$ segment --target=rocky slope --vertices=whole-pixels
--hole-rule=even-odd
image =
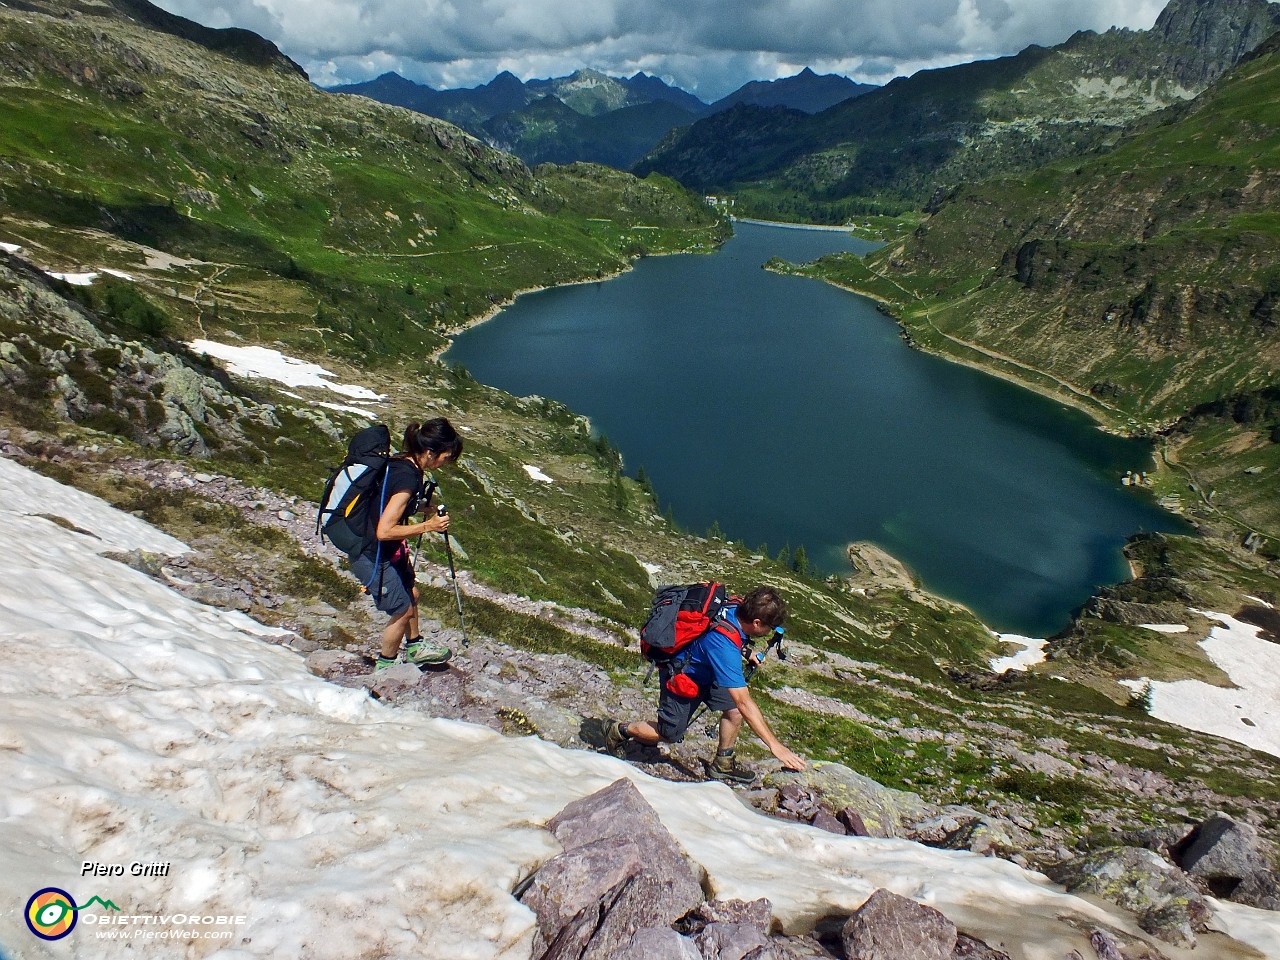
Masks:
[[[304,109],[316,93],[282,63],[271,81],[198,45],[179,46],[96,3],[62,16],[0,11],[10,82],[0,102],[13,122],[0,171],[6,243],[21,248],[0,262],[0,451],[142,515],[195,547],[191,556],[120,558],[192,596],[288,628],[316,671],[402,705],[589,749],[607,716],[649,713],[655,692],[643,685],[632,633],[659,575],[674,582],[718,576],[735,585],[776,582],[793,607],[793,650],[755,679],[756,696],[782,737],[826,766],[798,785],[763,779],[753,802],[775,813],[897,835],[1048,865],[1073,860],[1100,837],[1115,839],[1154,821],[1180,836],[1221,809],[1273,840],[1280,817],[1280,766],[1273,757],[1154,721],[1112,684],[1106,692],[1038,674],[994,676],[984,668],[998,643],[970,614],[898,580],[816,581],[734,544],[675,531],[582,419],[543,398],[508,398],[424,356],[445,325],[488,308],[516,283],[588,275],[624,265],[634,222],[661,218],[672,247],[714,237],[715,221],[698,221],[677,190],[583,167],[533,172],[446,127],[373,106],[332,106],[328,118]],[[368,420],[324,388],[239,379],[184,345],[195,337],[277,347],[324,363],[337,381],[378,387],[376,415],[398,426],[427,412],[447,414],[468,431],[466,456],[446,477],[469,641],[450,670],[425,674],[404,666],[374,678],[368,657],[378,626],[337,556],[315,541],[310,505],[345,436]],[[459,647],[454,600],[438,544],[425,543],[418,563],[432,631]],[[709,743],[696,738],[680,749],[630,757],[662,777],[700,777]],[[405,204],[424,195],[422,217],[456,213],[461,243],[446,242],[450,230],[411,220]],[[1233,612],[1263,588],[1260,579],[1214,595]],[[165,99],[184,84],[206,130]],[[758,745],[745,744],[744,758],[771,773]],[[502,243],[544,252],[505,259]],[[375,343],[416,348],[390,357],[371,348]],[[358,152],[364,164],[337,162],[333,150]],[[533,462],[554,482],[536,482],[523,467]],[[339,134],[348,122],[369,124],[356,138]],[[436,268],[402,267],[415,251]],[[57,281],[45,270],[97,272]],[[396,187],[388,194],[368,186],[383,177]]]

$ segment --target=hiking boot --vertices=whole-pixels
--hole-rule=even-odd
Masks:
[[[390,668],[398,663],[397,658],[387,658],[380,655],[376,657],[375,666],[375,672],[380,672]]]
[[[708,769],[709,776],[723,782],[738,784],[745,784],[753,782],[756,778],[756,774],[747,768],[737,764],[734,754],[731,750],[726,754],[717,753],[715,759],[709,764]]]
[[[405,650],[406,661],[420,665],[446,664],[452,657],[452,651],[446,646],[422,639],[407,643]]]
[[[623,733],[620,722],[611,718],[606,722],[605,737],[605,749],[607,753],[616,757],[620,757],[623,746],[630,738]]]

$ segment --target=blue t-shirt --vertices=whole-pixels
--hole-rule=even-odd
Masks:
[[[704,692],[713,684],[728,689],[742,688],[747,686],[743,668],[742,648],[718,630],[713,630],[696,642],[685,670]],[[743,633],[736,615],[737,606],[727,606],[721,614],[721,619],[737,632],[745,645],[747,639]]]

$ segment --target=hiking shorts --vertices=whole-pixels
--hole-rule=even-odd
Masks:
[[[737,708],[728,688],[712,685],[710,689],[696,697],[688,698],[672,693],[665,685],[671,674],[660,669],[660,693],[657,730],[660,736],[669,743],[681,743],[694,713],[701,703],[706,703],[709,710],[724,712]]]
[[[363,555],[350,562],[352,572],[366,588],[366,592],[371,596],[378,610],[393,619],[404,613],[413,603],[414,574],[407,551],[402,556],[392,561],[378,563],[376,576],[374,558]]]

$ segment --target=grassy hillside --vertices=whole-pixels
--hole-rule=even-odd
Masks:
[[[1280,221],[1275,212],[1280,191],[1280,59],[1272,45],[1199,99],[1087,164],[1055,164],[1028,175],[956,191],[911,234],[859,262],[848,258],[828,260],[819,271],[874,290],[900,310],[911,333],[922,343],[944,347],[948,340],[1009,357],[1011,362],[1063,382],[1094,407],[1116,419],[1149,428],[1162,426],[1206,404],[1267,389],[1280,380],[1280,336],[1275,313],[1280,294]],[[1247,418],[1260,424],[1268,418],[1265,402]]]
[[[331,96],[315,89],[285,60],[254,69],[206,47],[148,29],[105,3],[82,3],[66,17],[0,10],[0,173],[6,241],[48,248],[52,265],[107,264],[126,270],[144,265],[111,252],[117,240],[159,248],[184,260],[172,286],[178,300],[198,300],[198,322],[254,329],[259,336],[352,355],[439,347],[439,333],[484,313],[519,290],[618,272],[635,256],[715,242],[725,228],[716,215],[668,180],[640,180],[603,169],[532,173],[519,161],[485,147],[448,124],[357,98]],[[272,306],[241,316],[239,304],[273,286]]]
[[[1273,40],[1194,102],[1169,113],[1104,156],[1079,164],[1060,163],[1023,176],[957,190],[916,228],[867,258],[831,257],[803,270],[883,299],[915,344],[1025,383],[1090,410],[1107,425],[1155,439],[1161,463],[1152,486],[1164,503],[1190,517],[1209,538],[1201,542],[1164,541],[1154,562],[1150,543],[1130,546],[1134,570],[1159,571],[1116,589],[1079,621],[1062,649],[1114,675],[1144,665],[1179,663],[1177,669],[1194,670],[1184,651],[1170,655],[1166,643],[1114,626],[1180,616],[1187,609],[1213,609],[1228,596],[1271,594],[1280,564],[1280,335],[1276,314],[1280,281],[1280,40]]]

